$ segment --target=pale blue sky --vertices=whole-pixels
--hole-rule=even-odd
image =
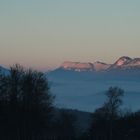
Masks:
[[[123,55],[127,55],[131,57],[140,57],[140,0],[0,0],[0,64],[7,66],[11,65],[14,63],[19,63],[25,66],[30,66],[36,68],[40,70],[44,70],[50,67],[54,67],[58,66],[62,62],[66,60],[88,62],[88,61],[92,62],[97,60],[104,61],[108,63],[112,63],[114,61],[119,57]]]

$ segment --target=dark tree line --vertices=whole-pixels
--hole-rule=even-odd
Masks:
[[[122,103],[122,98],[124,94],[124,91],[121,89],[117,87],[110,87],[106,93],[106,96],[107,98],[105,102],[101,108],[96,109],[94,113],[92,115],[92,123],[90,128],[83,138],[83,140],[139,140],[140,138],[140,112],[133,112],[122,110],[120,108],[123,102]]]
[[[59,116],[56,113],[54,105],[53,106],[54,96],[50,92],[49,85],[45,75],[43,73],[35,71],[31,69],[25,69],[19,65],[15,65],[10,68],[8,75],[0,72],[0,139],[5,140],[60,140],[64,140],[68,138],[70,140],[75,138],[74,121],[72,115],[65,111],[58,111]]]
[[[39,137],[40,135],[44,135],[44,130],[47,130],[49,127],[51,118],[51,114],[53,107],[53,97],[50,93],[47,80],[43,73],[31,70],[26,70],[19,65],[14,65],[16,66],[11,67],[9,72],[10,73],[6,75],[1,73],[0,76],[0,134],[3,139],[24,140],[27,140],[32,138],[33,137]]]
[[[120,108],[123,102],[122,98],[124,95],[124,91],[117,87],[110,87],[106,93],[106,99],[103,105],[99,108],[95,110],[91,117],[92,118],[92,122],[89,129],[79,137],[77,134],[79,128],[76,127],[76,122],[77,118],[72,114],[66,110],[62,110],[58,109],[53,105],[54,97],[50,92],[49,86],[46,77],[43,73],[39,72],[29,69],[25,69],[19,65],[15,65],[10,68],[8,75],[0,72],[0,139],[5,140],[77,140],[136,140],[140,140],[140,111],[137,112],[123,111],[122,112]]]

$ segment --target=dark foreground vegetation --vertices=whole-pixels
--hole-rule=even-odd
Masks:
[[[104,103],[100,108],[96,109],[94,113],[90,117],[91,121],[89,124],[88,118],[84,123],[82,118],[86,113],[80,113],[79,118],[76,117],[79,113],[62,109],[55,109],[58,107],[53,105],[54,97],[50,92],[48,82],[45,75],[43,73],[31,70],[31,69],[27,70],[19,65],[15,65],[11,67],[9,73],[7,74],[0,72],[0,140],[140,140],[140,112],[132,112],[120,109],[122,104],[122,98],[124,94],[123,90],[117,87],[110,87],[106,93],[106,99]],[[84,126],[89,126],[87,130],[80,128],[80,124],[84,124]],[[85,115],[88,116],[88,114]]]

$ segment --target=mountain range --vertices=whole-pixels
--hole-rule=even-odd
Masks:
[[[57,70],[75,71],[80,72],[89,71],[93,72],[110,71],[127,71],[136,70],[140,70],[140,58],[133,58],[133,59],[129,57],[125,56],[121,57],[116,61],[112,64],[107,64],[103,62],[97,61],[92,63],[90,62],[86,63],[76,62],[67,61],[63,63],[62,64]]]
[[[59,71],[61,70],[66,71],[83,72],[110,72],[114,71],[117,72],[115,71],[121,72],[119,71],[127,72],[125,71],[130,72],[135,71],[140,72],[140,58],[131,58],[127,56],[123,56],[121,57],[112,64],[108,64],[103,62],[98,61],[91,63],[93,62],[82,63],[84,62],[76,62],[66,61],[61,64],[57,69],[50,71],[49,72],[55,71]],[[1,66],[0,65],[0,69],[3,73],[4,72],[8,73],[9,70],[8,69]]]

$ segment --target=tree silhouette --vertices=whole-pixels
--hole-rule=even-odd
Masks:
[[[110,123],[110,140],[112,140],[113,130],[113,122],[116,118],[118,116],[118,112],[119,108],[122,104],[122,97],[124,93],[125,92],[121,89],[117,87],[110,87],[108,91],[106,92],[107,100],[104,105],[104,107],[107,111]]]
[[[38,137],[45,134],[49,126],[49,124],[51,117],[51,113],[53,109],[53,101],[54,97],[51,94],[49,90],[48,82],[45,75],[43,73],[31,70],[31,69],[27,70],[25,69],[21,66],[16,64],[12,67],[11,67],[8,75],[4,75],[3,73],[0,73],[0,121],[1,125],[0,128],[1,132],[5,132],[0,135],[7,137],[5,138],[10,137],[10,139],[18,140],[21,139],[25,140],[30,139],[34,136]]]
[[[90,129],[90,133],[91,137],[95,137],[95,139],[107,139],[112,140],[113,138],[113,124],[116,119],[119,118],[119,108],[122,104],[122,97],[124,93],[125,92],[121,89],[117,87],[110,87],[106,93],[106,96],[107,98],[105,102],[102,107],[96,110],[93,114],[93,121]]]

